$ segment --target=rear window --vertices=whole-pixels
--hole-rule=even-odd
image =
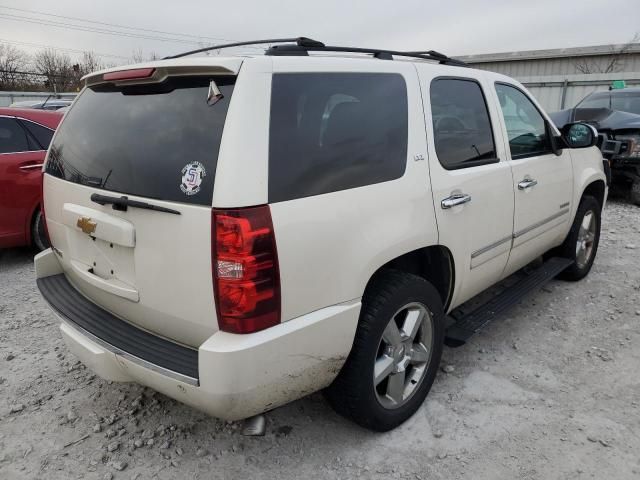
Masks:
[[[623,93],[619,93],[611,95],[611,110],[618,110],[622,111],[636,114],[640,114],[640,92],[628,92]]]
[[[407,160],[407,137],[408,113],[406,83],[401,75],[380,73],[293,73],[273,75],[272,88],[269,157],[269,202],[275,202],[316,195],[378,183],[399,178],[404,174]]]
[[[120,88],[102,85],[85,89],[63,121],[50,149],[46,172],[57,177],[76,183],[106,190],[163,200],[204,205],[211,205],[217,159],[224,123],[235,80],[229,77],[215,77],[215,81],[224,97],[212,106],[207,101],[211,77],[171,77],[161,84],[131,86]]]
[[[593,94],[587,97],[576,106],[576,108],[610,108],[610,100],[608,92],[603,94]]]

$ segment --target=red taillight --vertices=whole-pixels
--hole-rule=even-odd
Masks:
[[[259,331],[280,323],[280,283],[275,239],[269,206],[263,206],[223,210],[214,209],[212,216],[212,249],[214,289],[219,326],[222,331],[234,333],[249,333]]]
[[[155,68],[141,68],[139,69],[133,69],[113,72],[109,73],[105,73],[103,76],[103,81],[118,81],[139,79],[143,79],[151,77],[155,71]]]

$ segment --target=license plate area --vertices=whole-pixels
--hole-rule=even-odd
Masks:
[[[73,204],[64,204],[63,211],[63,222],[65,226],[68,249],[68,257],[71,265],[80,278],[97,287],[134,301],[139,300],[136,288],[135,261],[134,255],[135,247],[135,229],[132,223],[126,220],[101,211]]]
[[[94,237],[75,232],[69,232],[67,237],[70,254],[70,259],[80,263],[85,266],[90,273],[105,280],[118,280],[135,287],[134,248],[125,247]]]

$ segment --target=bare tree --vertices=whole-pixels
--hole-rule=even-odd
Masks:
[[[152,52],[151,51],[149,55],[145,55],[142,50],[143,49],[138,48],[132,52],[132,61],[135,63],[144,63],[144,62],[157,60],[161,58],[156,52]]]
[[[82,83],[81,79],[86,75],[105,68],[103,64],[95,53],[91,51],[85,51],[77,63],[72,65],[72,69],[74,81],[73,87],[79,91],[82,87]]]
[[[0,44],[0,90],[16,90],[21,89],[24,79],[24,74],[20,72],[26,71],[29,61],[28,55],[24,52],[8,44]]]
[[[637,32],[630,41],[622,45],[612,48],[606,62],[600,62],[586,58],[578,60],[573,64],[579,73],[587,74],[594,73],[613,73],[621,71],[624,66],[625,57],[629,52],[637,43],[640,39],[640,32]]]
[[[77,63],[73,63],[72,59],[67,55],[58,53],[53,49],[42,50],[35,54],[32,60],[28,54],[11,46],[0,43],[0,90],[24,90],[57,92],[76,91],[82,87],[81,78],[88,74],[107,67],[100,59],[98,55],[91,51],[86,51],[77,59]]]
[[[88,74],[105,68],[104,64],[94,52],[90,51],[84,51],[82,57],[79,62],[79,67],[80,77]]]
[[[143,49],[139,48],[132,52],[132,61],[135,63],[141,63],[145,61],[144,55],[142,50]]]
[[[35,55],[34,62],[35,70],[46,78],[45,85],[55,92],[61,92],[75,89],[77,81],[77,72],[75,72],[70,57],[66,54],[60,54],[52,49],[46,49],[39,52]]]

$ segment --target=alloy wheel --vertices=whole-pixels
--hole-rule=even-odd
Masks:
[[[584,216],[579,229],[576,246],[576,265],[581,269],[587,266],[592,256],[596,231],[596,218],[594,213],[592,210],[588,210]]]
[[[398,408],[407,403],[420,386],[427,372],[433,348],[433,317],[425,305],[418,303],[410,303],[397,311],[389,321],[382,335],[375,360],[373,379],[374,387],[378,401],[384,408],[391,409]]]

